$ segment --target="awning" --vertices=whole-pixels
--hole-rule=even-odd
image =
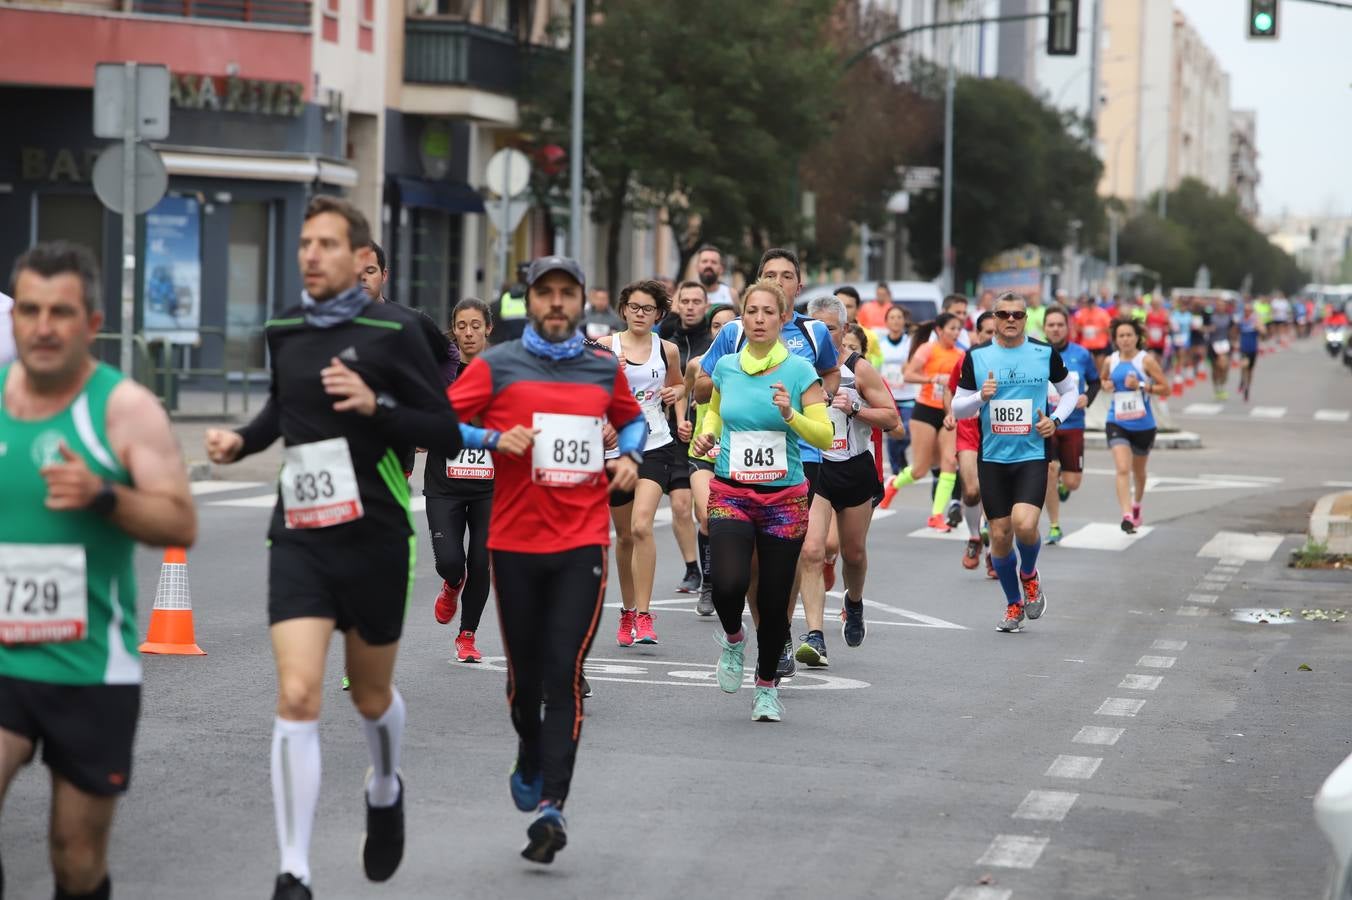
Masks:
[[[451,214],[484,213],[485,209],[482,198],[473,188],[462,182],[433,181],[419,178],[396,176],[395,180],[399,189],[400,199],[402,206],[440,210]]]
[[[189,152],[174,150],[160,149],[159,153],[170,175],[304,183],[318,182],[341,187],[355,187],[358,183],[358,173],[353,167],[312,156],[290,155],[263,156]]]

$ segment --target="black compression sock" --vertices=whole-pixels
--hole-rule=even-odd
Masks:
[[[700,569],[698,563],[695,561],[686,562],[686,567],[687,575],[700,574]]]
[[[701,532],[697,532],[697,539],[699,551],[701,574],[705,580],[711,579],[711,557],[710,546],[708,536]]]
[[[111,900],[111,887],[110,876],[106,876],[100,885],[90,892],[80,894],[68,893],[58,886],[54,890],[53,900]]]

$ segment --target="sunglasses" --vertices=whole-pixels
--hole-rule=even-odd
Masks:
[[[1016,321],[1021,321],[1025,319],[1027,314],[1026,311],[994,310],[994,315],[997,319],[1004,320],[1012,319]]]

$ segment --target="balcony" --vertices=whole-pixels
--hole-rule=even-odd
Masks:
[[[311,27],[311,2],[307,0],[132,0],[132,12],[144,14],[262,25],[304,28]]]
[[[514,97],[519,87],[524,53],[515,36],[510,33],[451,19],[409,17],[405,26],[404,81],[411,84],[463,86]]]

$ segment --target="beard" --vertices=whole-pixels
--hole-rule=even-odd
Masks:
[[[712,287],[718,283],[718,276],[716,270],[709,268],[699,270],[699,281],[706,287]]]
[[[530,315],[529,320],[532,326],[539,335],[552,343],[561,343],[571,338],[577,331],[581,322],[581,317],[568,317],[566,328],[559,332],[561,323],[554,319],[546,320]]]

